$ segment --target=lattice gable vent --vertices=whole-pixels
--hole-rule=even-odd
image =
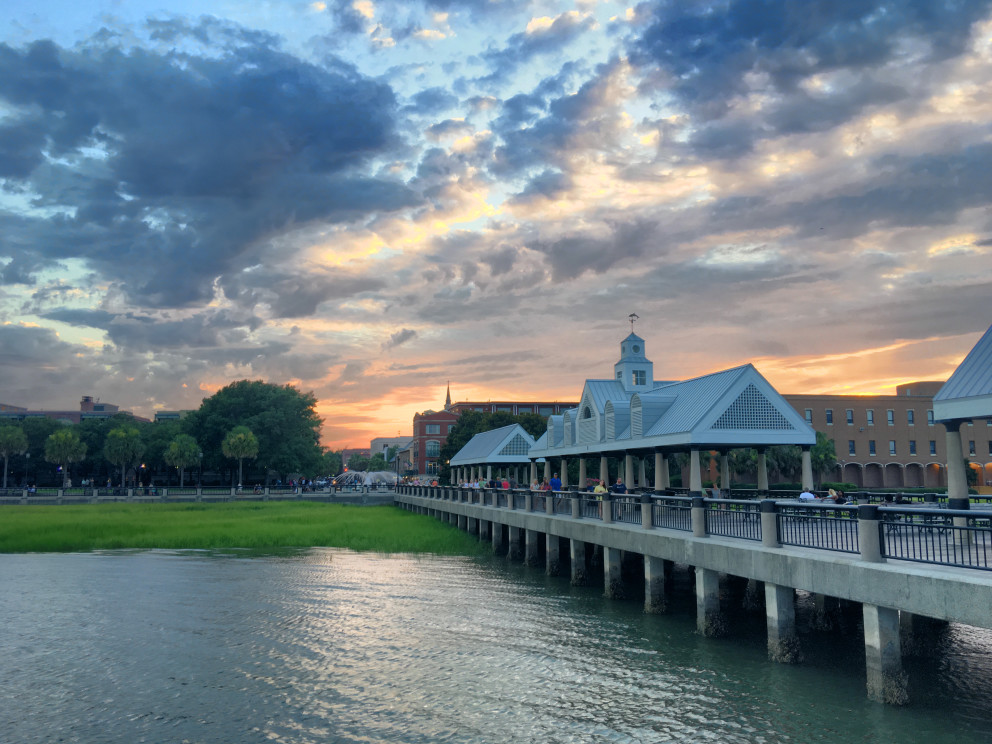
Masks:
[[[502,455],[513,456],[528,455],[530,446],[522,435],[518,434],[514,438],[503,447],[499,454]]]
[[[712,425],[711,429],[726,429],[743,430],[747,429],[766,430],[791,430],[795,428],[783,414],[779,412],[767,398],[752,383],[747,386],[738,397]]]

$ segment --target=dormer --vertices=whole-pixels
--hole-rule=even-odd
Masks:
[[[654,387],[653,374],[653,363],[647,359],[645,349],[644,340],[632,333],[621,342],[620,359],[614,366],[615,379],[620,382],[628,393],[649,391]]]

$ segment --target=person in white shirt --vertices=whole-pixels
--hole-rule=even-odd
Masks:
[[[812,493],[810,489],[805,488],[799,496],[799,500],[815,500],[816,496]]]

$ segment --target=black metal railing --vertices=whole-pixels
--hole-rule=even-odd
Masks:
[[[622,497],[611,500],[613,520],[615,522],[634,524],[642,524],[642,511],[640,498]]]
[[[532,494],[531,499],[531,510],[537,512],[546,512],[546,498],[551,496],[546,496],[544,492],[537,492]]]
[[[583,518],[594,519],[602,519],[603,508],[609,508],[610,501],[601,501],[597,499],[584,497],[580,496],[580,514]]]
[[[760,512],[760,502],[743,500],[715,499],[704,499],[707,534],[760,541],[762,538]]]
[[[666,497],[661,499],[654,499],[652,503],[652,526],[683,531],[692,531],[691,514],[691,498],[685,497]]]
[[[895,507],[884,507],[880,509],[882,529],[882,544],[883,554],[890,558],[932,564],[992,570],[992,514],[987,513],[980,515],[968,510],[932,509],[914,509]]]
[[[777,512],[778,538],[781,544],[852,553],[860,553],[860,546],[858,536],[857,506],[821,504],[779,504]]]
[[[566,493],[555,494],[553,501],[553,513],[557,515],[571,515],[572,511],[572,498],[570,494]]]

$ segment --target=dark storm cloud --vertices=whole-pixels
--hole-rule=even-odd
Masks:
[[[411,104],[405,109],[410,112],[425,115],[432,115],[454,107],[458,104],[458,98],[452,94],[446,89],[438,87],[434,87],[419,92],[412,97]]]
[[[399,346],[417,337],[417,332],[412,329],[407,329],[405,328],[390,335],[389,339],[381,345],[381,349],[385,351]]]
[[[562,281],[575,278],[586,272],[604,273],[613,267],[649,255],[658,259],[665,253],[663,240],[657,224],[652,221],[636,221],[609,225],[610,233],[605,237],[593,236],[589,234],[577,233],[549,241],[543,240],[528,241],[527,248],[543,253],[551,267],[553,281]]]
[[[661,3],[639,5],[639,13],[650,18],[647,28],[632,44],[631,60],[648,72],[655,67],[665,72],[665,86],[693,116],[696,126],[703,128],[693,143],[711,155],[734,157],[749,151],[753,139],[779,133],[821,131],[854,117],[867,107],[903,99],[909,92],[874,80],[871,73],[894,61],[938,62],[961,54],[967,48],[971,26],[988,13],[992,0],[964,0],[952,3],[912,0],[899,3],[857,0],[732,0],[726,3]],[[763,127],[708,129],[705,122],[724,118],[734,97],[747,94],[760,84],[767,99],[762,107]],[[843,73],[850,78],[819,96],[806,92],[800,84],[823,73]]]
[[[331,59],[318,68],[269,47],[270,36],[223,25],[161,22],[153,30],[162,39],[191,38],[221,44],[205,55],[97,48],[62,49],[44,40],[21,49],[0,44],[0,96],[15,112],[5,120],[13,144],[0,146],[0,163],[10,188],[45,194],[34,205],[56,211],[56,216],[0,213],[0,253],[13,259],[3,270],[3,281],[29,281],[34,273],[61,258],[78,257],[145,306],[178,307],[211,299],[213,280],[251,264],[250,248],[285,228],[313,220],[338,221],[412,205],[418,200],[403,183],[362,173],[372,159],[397,147],[395,98],[388,85],[366,78],[349,65]],[[56,161],[43,162],[42,152]]]
[[[376,291],[386,286],[385,280],[380,277],[318,271],[294,273],[267,270],[246,272],[225,279],[223,285],[228,296],[249,307],[266,304],[271,308],[272,316],[280,318],[293,318],[313,315],[322,302],[339,302],[364,293]]]

